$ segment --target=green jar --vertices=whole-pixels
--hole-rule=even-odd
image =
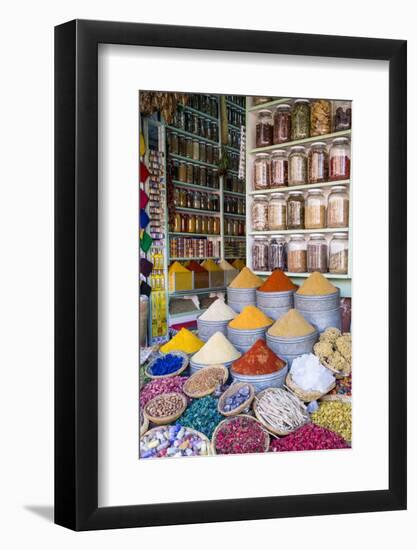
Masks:
[[[308,138],[310,135],[310,102],[306,99],[295,99],[291,117],[291,137],[292,141]]]

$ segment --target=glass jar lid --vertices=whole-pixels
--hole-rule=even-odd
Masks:
[[[318,141],[320,142],[315,142],[311,144],[311,148],[316,147],[320,148],[322,147],[326,147],[327,144],[324,142],[322,142]]]
[[[325,238],[324,234],[320,233],[315,233],[310,235],[310,239],[323,239]]]
[[[268,153],[260,152],[258,154],[257,152],[255,156],[261,158],[266,158],[270,156]]]
[[[304,239],[304,236],[301,234],[292,234],[291,236],[290,234],[290,239]]]
[[[291,147],[290,151],[293,152],[303,152],[305,151],[305,147],[301,145],[299,145]]]
[[[257,200],[267,200],[267,196],[265,195],[256,195],[254,199]]]
[[[258,112],[258,116],[271,116],[272,112],[271,110],[267,109],[263,109]]]
[[[349,143],[349,139],[346,137],[337,137],[339,138],[335,138],[332,142],[334,144],[347,144]]]
[[[343,192],[347,191],[347,187],[342,185],[338,186],[335,186],[331,187],[330,191],[332,192],[334,191]]]
[[[300,191],[291,191],[287,194],[295,196],[298,195],[299,197],[299,195],[303,196],[303,193]]]
[[[263,236],[254,236],[254,240],[267,240],[267,237]]]
[[[285,236],[281,235],[277,235],[272,238],[271,237],[270,243],[272,244],[277,241],[286,241]]]
[[[286,110],[291,108],[292,107],[288,104],[281,104],[276,107],[277,110],[281,109]]]
[[[322,190],[317,188],[313,189],[308,190],[308,194],[322,194]]]
[[[334,233],[333,236],[334,239],[346,239],[348,238],[348,234],[346,233]]]
[[[283,149],[277,149],[279,150],[272,151],[272,156],[287,156],[287,151]]]
[[[285,194],[280,192],[276,193],[272,193],[271,195],[271,198],[285,198]]]
[[[295,98],[294,103],[309,103],[311,102],[307,99],[303,99],[299,98],[301,99],[296,99]]]

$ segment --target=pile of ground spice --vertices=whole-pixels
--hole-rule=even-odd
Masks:
[[[169,268],[169,274],[174,273],[187,273],[190,271],[180,263],[177,261],[176,260]]]
[[[206,272],[208,271],[204,268],[204,267],[194,260],[192,261],[191,261],[186,264],[186,268],[191,271],[199,273]]]
[[[210,272],[213,272],[222,271],[218,264],[211,259],[207,260],[205,260],[201,265],[204,269]]]
[[[241,270],[245,267],[245,262],[241,259],[237,259],[232,262],[233,267],[234,267],[240,271]]]
[[[217,454],[233,454],[254,453],[267,452],[266,445],[268,440],[268,436],[257,421],[252,417],[238,416],[222,424],[217,431],[215,445]]]
[[[298,288],[284,272],[279,269],[275,269],[271,274],[266,280],[258,289],[259,291],[266,292],[282,292],[286,291],[295,290]]]
[[[338,289],[334,285],[319,272],[313,272],[305,281],[299,289],[298,288],[297,294],[303,295],[314,296],[326,295],[335,293]]]
[[[205,344],[199,338],[186,328],[182,328],[172,339],[162,346],[161,345],[160,351],[163,353],[167,353],[171,351],[182,351],[185,353],[189,354],[197,352]]]
[[[226,304],[223,300],[219,298],[214,302],[211,305],[200,317],[201,320],[208,321],[227,321],[235,318],[237,314],[235,312],[231,307]]]
[[[232,288],[238,288],[242,289],[257,288],[261,286],[263,282],[263,280],[257,276],[247,267],[243,267],[241,271],[233,280],[229,286]]]
[[[304,336],[311,333],[316,329],[295,309],[290,309],[286,314],[275,322],[268,330],[268,334],[272,336],[294,338]]]
[[[232,270],[232,271],[237,269],[226,260],[221,260],[218,265],[223,270],[227,271]]]
[[[236,360],[241,357],[241,353],[233,346],[221,332],[215,332],[196,354],[192,356],[192,361],[198,364],[203,365],[221,364]]]
[[[246,330],[252,330],[264,327],[271,325],[274,322],[260,310],[255,306],[249,305],[244,307],[240,314],[231,321],[228,326],[233,329]]]
[[[271,350],[267,346],[263,339],[259,339],[253,345],[241,358],[234,362],[233,367],[233,371],[240,374],[249,375],[261,375],[268,374],[279,371],[285,366],[285,362]]]

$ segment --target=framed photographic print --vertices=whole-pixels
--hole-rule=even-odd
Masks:
[[[77,530],[115,528],[393,510],[406,508],[406,41],[92,21],[71,21],[55,28],[56,357],[55,366],[55,523]]]

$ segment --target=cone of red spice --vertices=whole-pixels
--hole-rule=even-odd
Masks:
[[[266,292],[282,292],[286,291],[295,290],[298,288],[284,272],[279,269],[275,269],[271,274],[266,280],[258,289],[259,291]]]
[[[187,267],[188,270],[200,273],[202,272],[206,272],[207,270],[201,265],[197,262],[193,260],[188,263],[186,267]]]
[[[263,339],[259,339],[253,345],[242,357],[234,362],[232,368],[234,372],[247,375],[261,375],[268,374],[279,371],[285,366],[285,362],[280,358],[271,350],[267,346]]]

